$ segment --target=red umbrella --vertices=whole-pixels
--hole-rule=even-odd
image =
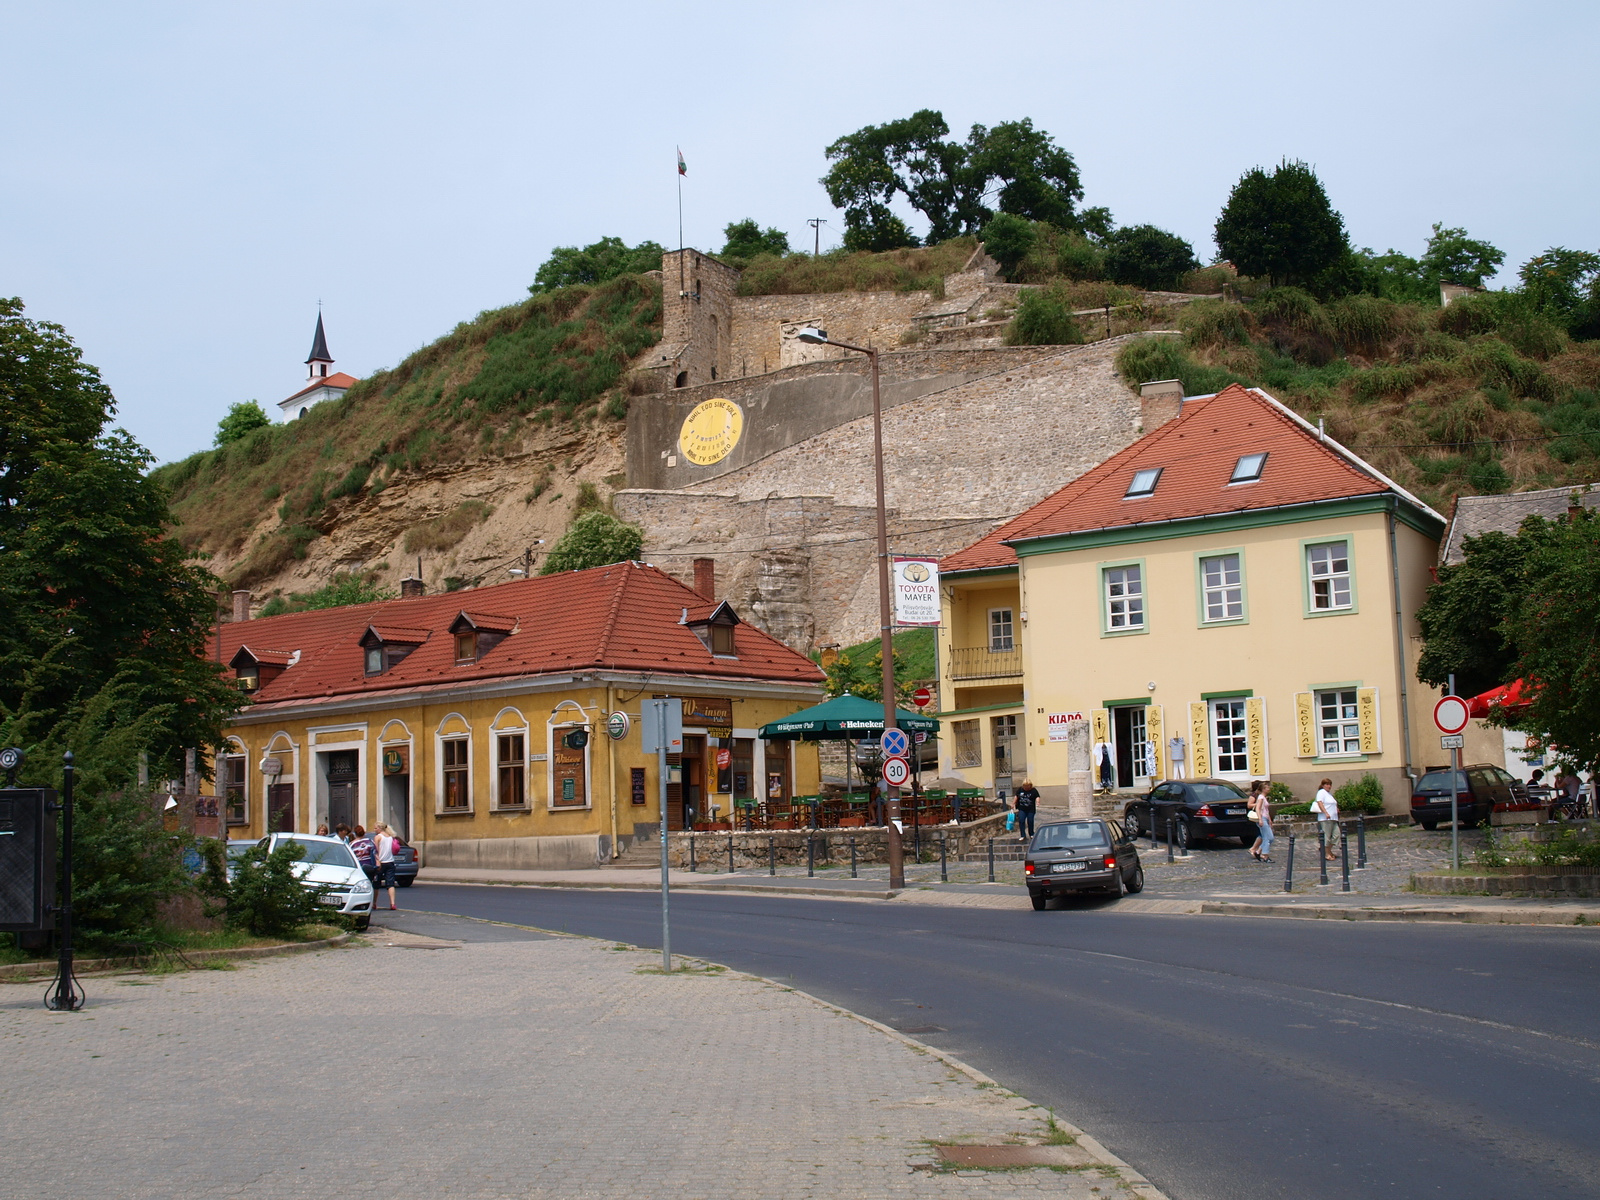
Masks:
[[[1485,692],[1468,699],[1469,715],[1475,718],[1488,717],[1493,708],[1508,709],[1524,708],[1531,703],[1532,697],[1525,691],[1525,680],[1517,679],[1508,684]]]

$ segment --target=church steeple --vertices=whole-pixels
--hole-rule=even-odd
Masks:
[[[322,317],[319,310],[312,348],[307,360],[309,381],[327,377],[333,361],[327,347]]]

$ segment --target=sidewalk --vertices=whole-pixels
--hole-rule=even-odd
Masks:
[[[35,984],[0,986],[0,1035],[7,1041],[7,1091],[28,1098],[28,1118],[0,1126],[7,1195],[114,1195],[131,1200],[447,1195],[464,1200],[552,1197],[815,1198],[1161,1198],[1157,1190],[1071,1126],[1050,1137],[1044,1112],[934,1049],[772,982],[704,966],[663,977],[658,953],[499,925],[400,913],[355,948],[250,963],[233,970],[90,979],[88,1009],[75,1015],[46,1012]],[[1032,1169],[974,1170],[949,1163],[939,1144],[972,1146],[965,1154],[996,1163],[1032,1155]]]

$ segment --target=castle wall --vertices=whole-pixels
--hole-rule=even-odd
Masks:
[[[851,293],[753,296],[735,296],[732,306],[734,329],[730,368],[740,376],[760,374],[799,363],[851,357],[852,353],[823,346],[809,346],[792,338],[793,329],[813,324],[826,330],[831,339],[883,350],[898,349],[903,334],[913,326],[915,316],[932,302],[931,292]]]

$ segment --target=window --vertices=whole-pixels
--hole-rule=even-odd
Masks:
[[[472,631],[457,633],[455,640],[456,652],[456,659],[458,663],[475,661],[477,654],[477,634]]]
[[[1017,736],[1017,717],[1013,715],[991,717],[992,736],[994,745],[994,768],[997,775],[1005,775],[1012,772],[1012,749]]]
[[[220,774],[223,784],[227,823],[231,825],[246,824],[248,819],[246,800],[246,756],[234,755],[224,758]]]
[[[381,674],[384,668],[384,653],[381,645],[368,646],[365,652],[365,673],[369,675]]]
[[[1013,618],[1013,609],[996,609],[989,612],[989,647],[991,651],[1009,651],[1014,649]]]
[[[1316,692],[1315,699],[1319,755],[1324,757],[1361,754],[1361,732],[1358,714],[1357,693],[1356,689]]]
[[[446,739],[442,743],[443,779],[443,809],[463,811],[470,809],[469,790],[468,740],[464,738]]]
[[[1247,773],[1249,769],[1244,698],[1212,701],[1212,708],[1216,769],[1219,774],[1236,773]]]
[[[1348,544],[1345,540],[1311,545],[1306,547],[1311,609],[1315,611],[1331,611],[1351,608],[1351,585]]]
[[[1156,487],[1163,468],[1142,469],[1135,473],[1125,494],[1125,498],[1144,496],[1152,494]]]
[[[1244,612],[1241,562],[1239,554],[1227,554],[1200,559],[1202,581],[1204,621],[1217,622],[1243,619]]]
[[[527,804],[526,794],[525,737],[521,734],[508,734],[497,737],[497,800],[500,808],[523,808]]]
[[[1240,483],[1258,480],[1261,476],[1264,464],[1268,456],[1266,452],[1242,455],[1237,461],[1229,483]]]
[[[1107,609],[1107,629],[1114,630],[1142,629],[1145,625],[1142,586],[1142,572],[1139,565],[1104,569],[1104,584]]]
[[[980,767],[982,763],[982,751],[978,719],[951,722],[954,742],[953,766],[957,768],[967,768]]]
[[[248,693],[258,689],[260,681],[259,665],[240,666],[237,671],[237,679],[241,690]]]
[[[711,641],[710,648],[714,655],[727,656],[735,656],[734,631],[732,625],[713,624],[710,628]]]

